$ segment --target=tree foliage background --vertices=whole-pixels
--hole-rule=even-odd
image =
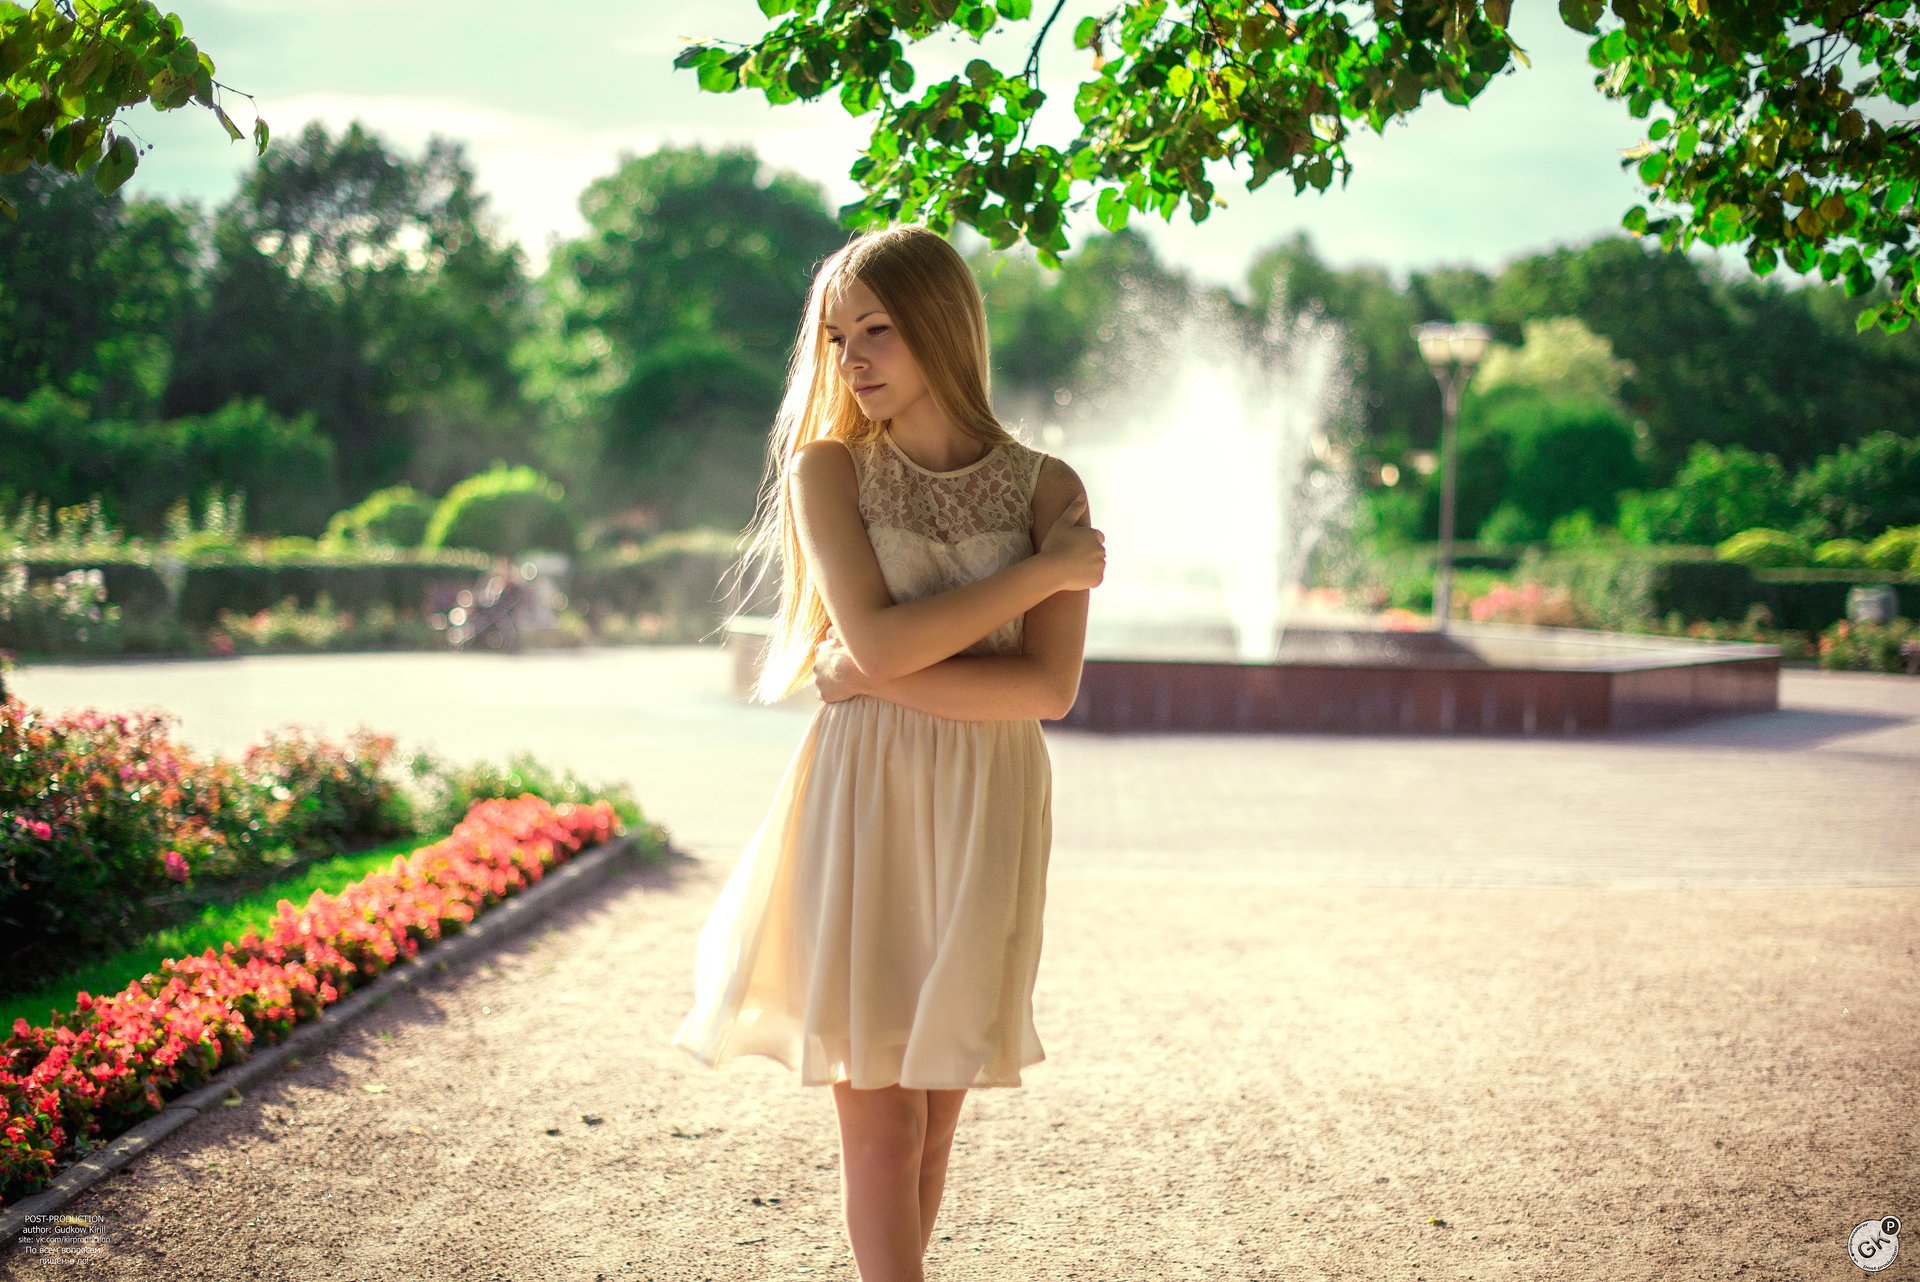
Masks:
[[[320,535],[333,513],[402,483],[432,498],[496,463],[533,466],[565,484],[569,508],[592,531],[745,524],[809,276],[845,238],[819,189],[742,150],[669,149],[622,157],[580,195],[587,231],[555,249],[539,275],[496,227],[459,144],[439,139],[409,156],[357,125],[337,133],[315,126],[280,144],[217,209],[104,194],[83,178],[32,168],[0,179],[19,215],[0,234],[0,505],[104,497],[109,515],[134,532],[157,533],[173,499],[244,487],[256,531]],[[996,405],[1014,425],[1061,427],[1064,454],[1143,370],[1127,339],[1127,307],[1178,316],[1206,302],[1248,329],[1306,318],[1344,333],[1352,391],[1334,428],[1365,465],[1403,473],[1378,499],[1404,537],[1431,536],[1437,499],[1409,463],[1438,436],[1438,394],[1407,333],[1427,319],[1487,320],[1501,342],[1469,396],[1462,419],[1461,531],[1538,538],[1572,512],[1659,539],[1706,539],[1736,508],[1716,496],[1732,481],[1791,495],[1826,528],[1870,527],[1912,465],[1900,444],[1920,436],[1920,352],[1912,335],[1855,328],[1865,301],[1836,286],[1785,287],[1616,235],[1486,268],[1450,266],[1398,277],[1376,266],[1332,266],[1302,237],[1271,245],[1232,291],[1204,285],[1162,261],[1133,227],[1092,235],[1048,269],[1032,254],[964,242],[989,305]]]

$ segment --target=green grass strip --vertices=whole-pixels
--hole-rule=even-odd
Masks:
[[[72,971],[36,991],[0,999],[0,1039],[10,1035],[15,1019],[23,1017],[36,1026],[46,1023],[52,1011],[70,1009],[79,991],[102,995],[120,992],[139,977],[154,972],[164,960],[198,954],[240,939],[249,929],[265,933],[283,899],[302,907],[316,889],[336,894],[375,870],[388,866],[396,854],[406,856],[451,834],[441,833],[400,838],[373,849],[336,856],[310,864],[288,877],[231,902],[207,905],[196,918],[155,932],[134,946]]]

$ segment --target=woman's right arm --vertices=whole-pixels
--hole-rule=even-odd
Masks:
[[[920,670],[949,657],[1056,593],[1097,584],[1105,563],[1098,532],[1084,526],[1049,540],[1048,548],[984,578],[915,602],[894,604],[858,511],[857,481],[850,452],[840,441],[810,441],[794,457],[790,481],[797,535],[812,576],[846,650],[863,673],[882,681]],[[1080,515],[1083,502],[1060,516],[1061,523]]]

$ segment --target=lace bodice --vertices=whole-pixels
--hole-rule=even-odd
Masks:
[[[891,595],[896,604],[919,599],[981,579],[1033,554],[1031,501],[1044,453],[1016,442],[999,445],[971,466],[949,472],[929,471],[910,460],[886,431],[869,444],[850,446],[858,479],[860,511]],[[1023,618],[1018,615],[960,652],[967,654],[1016,654],[1021,648]]]

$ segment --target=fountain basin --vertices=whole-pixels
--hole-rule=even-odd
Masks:
[[[1640,636],[1572,629],[1452,622],[1447,632],[1383,630],[1359,624],[1332,627],[1295,622],[1287,627],[1276,660],[1234,659],[1228,631],[1170,629],[1086,656],[1077,700],[1061,726],[1104,732],[1303,732],[1572,735],[1682,724],[1707,718],[1777,710],[1780,650],[1770,645]],[[765,641],[765,619],[741,619],[727,631],[737,694],[747,694]]]
[[[1453,622],[1446,633],[1290,625],[1275,660],[1234,659],[1226,639],[1162,636],[1119,650],[1088,654],[1076,704],[1061,725],[1098,731],[1309,731],[1366,733],[1567,735],[1645,728],[1778,709],[1779,648],[1578,630]]]

